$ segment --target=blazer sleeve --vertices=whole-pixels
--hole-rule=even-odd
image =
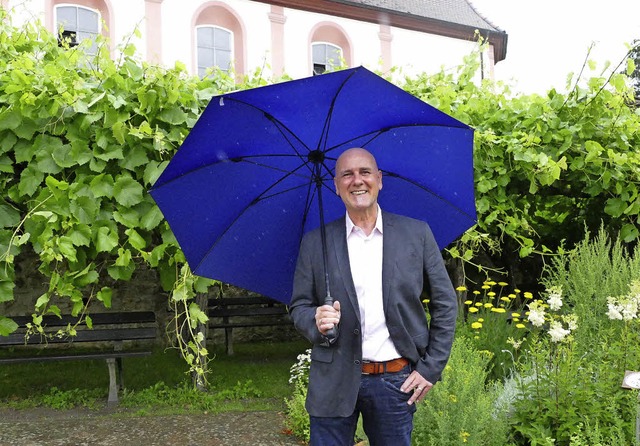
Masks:
[[[319,297],[317,296],[314,277],[313,263],[314,247],[314,231],[305,235],[301,243],[295,271],[291,304],[288,309],[294,322],[295,328],[307,339],[314,344],[322,344],[325,340],[317,328],[315,321],[315,316],[316,308],[321,305]]]
[[[427,289],[429,300],[428,307],[430,316],[429,329],[429,343],[425,353],[421,359],[416,365],[416,370],[426,379],[433,383],[439,380],[449,358],[454,338],[457,314],[457,297],[444,263],[442,256],[430,228],[427,225],[424,246],[424,272],[428,287]]]

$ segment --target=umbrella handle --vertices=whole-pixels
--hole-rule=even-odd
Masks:
[[[333,328],[329,329],[324,336],[329,345],[333,344],[336,340],[338,336],[337,323]],[[327,289],[327,295],[325,298],[324,305],[333,306],[334,300],[330,294],[330,293]],[[328,276],[327,278],[327,286],[328,284]]]
[[[328,342],[329,345],[333,344],[337,339],[338,335],[337,326],[334,326],[334,327],[328,330],[324,336]]]

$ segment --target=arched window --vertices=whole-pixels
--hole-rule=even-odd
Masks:
[[[95,38],[100,32],[100,12],[82,6],[70,5],[61,5],[55,7],[55,18],[56,28],[59,33],[58,39],[61,45],[64,40],[71,46],[77,46],[82,40],[89,39],[93,41],[92,45],[87,50],[88,55],[95,55],[97,51],[97,47],[95,43]]]
[[[204,77],[208,68],[217,67],[224,71],[229,71],[233,57],[233,32],[217,26],[200,26],[196,28],[197,34],[197,68],[199,77]]]
[[[312,53],[313,75],[319,75],[329,70],[331,70],[341,65],[342,53],[342,49],[339,47],[330,43],[312,43]]]
[[[326,71],[339,67],[343,64],[349,68],[352,63],[352,46],[345,31],[337,24],[330,22],[322,22],[314,26],[310,33],[311,65],[313,75],[321,74]]]
[[[214,66],[226,71],[232,70],[237,76],[245,73],[245,65],[244,28],[240,20],[240,16],[226,4],[218,1],[207,1],[194,13],[193,23],[193,56],[192,68],[202,77],[205,73],[207,68]]]

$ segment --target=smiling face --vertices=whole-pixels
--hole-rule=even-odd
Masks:
[[[378,169],[375,159],[368,151],[360,148],[352,148],[341,154],[336,163],[334,182],[336,188],[336,192],[342,199],[352,220],[368,216],[372,211],[374,218],[377,214],[377,199],[379,191],[382,187],[382,174]]]

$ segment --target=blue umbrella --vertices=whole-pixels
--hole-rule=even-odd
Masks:
[[[363,147],[374,155],[383,174],[384,188],[378,199],[384,210],[413,217],[428,222],[440,247],[445,247],[476,222],[473,176],[473,129],[429,105],[362,67],[351,69],[217,96],[213,98],[150,192],[163,213],[195,274],[223,281],[286,303],[290,301],[294,270],[300,242],[303,234],[345,214],[344,204],[336,195],[333,183],[335,160],[346,148]]]

